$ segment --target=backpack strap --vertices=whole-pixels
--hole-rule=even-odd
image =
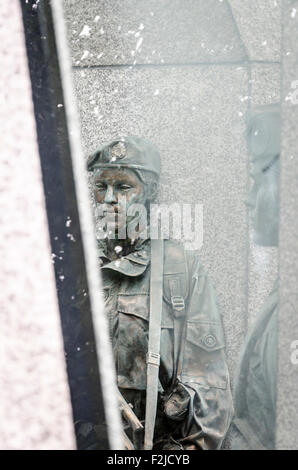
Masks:
[[[178,243],[170,242],[165,245],[164,290],[164,298],[167,303],[171,305],[173,314],[174,332],[174,354],[173,361],[174,367],[170,391],[171,392],[175,385],[177,378],[181,374],[182,362],[182,355],[186,331],[186,316],[185,303],[188,295],[189,283],[189,277],[185,252],[184,247]]]
[[[181,283],[179,282],[179,278],[174,278],[169,281],[169,285],[171,294],[171,300],[173,312],[174,332],[174,353],[173,364],[174,366],[172,380],[170,390],[172,391],[175,385],[177,378],[181,373],[182,361],[182,353],[184,341],[186,320],[185,315],[185,301],[182,295],[181,287]]]

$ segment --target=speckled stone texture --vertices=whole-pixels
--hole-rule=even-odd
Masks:
[[[1,68],[0,77],[1,109],[1,144],[0,169],[1,173],[0,194],[0,224],[1,230],[0,253],[1,260],[0,279],[1,284],[0,299],[0,449],[16,450],[74,449],[75,445],[62,341],[46,219],[32,105],[19,1],[0,2],[0,46]]]
[[[253,106],[266,105],[274,103],[279,103],[280,99],[281,73],[281,68],[280,64],[268,64],[253,64],[251,68],[251,105]]]
[[[291,343],[298,340],[298,239],[297,235],[298,231],[298,145],[297,133],[298,113],[298,95],[296,86],[296,93],[289,99],[294,90],[291,86],[293,82],[298,80],[298,1],[284,0],[283,5],[283,87],[282,91],[283,103],[283,118],[281,170],[281,210],[280,233],[280,289],[279,334],[279,363],[278,386],[277,419],[277,449],[298,449],[298,435],[297,431],[298,425],[298,365],[294,365],[291,361]]]
[[[246,54],[245,49],[239,39],[238,31],[227,2],[218,0],[187,0],[186,3],[180,0],[98,0],[94,1],[64,0],[66,17],[69,27],[69,43],[72,50],[73,64],[82,66],[91,65],[130,64],[137,63],[153,64],[172,63],[237,62],[243,60]]]
[[[271,62],[280,61],[281,24],[281,4],[282,0],[229,0],[241,37],[246,47],[250,61],[266,61]]]

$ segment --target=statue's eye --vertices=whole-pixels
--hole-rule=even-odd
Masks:
[[[102,183],[96,183],[95,185],[97,190],[99,191],[103,191],[106,190],[106,186]]]
[[[276,155],[272,161],[264,168],[262,170],[263,173],[269,172],[268,171],[272,166],[273,168],[273,166],[279,158],[279,155]]]
[[[122,191],[127,191],[131,189],[133,187],[127,184],[119,184],[118,189]]]

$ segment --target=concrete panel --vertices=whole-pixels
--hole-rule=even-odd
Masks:
[[[210,0],[189,0],[185,2],[178,0],[111,0],[107,1],[101,0],[64,0],[65,11],[68,27],[69,44],[72,50],[73,64],[81,66],[90,65],[133,64],[193,63],[212,62],[233,62],[242,61],[245,57],[246,53],[239,36],[230,8],[226,1]]]
[[[1,176],[0,199],[0,218],[1,234],[0,251],[1,261],[0,280],[1,284],[0,299],[0,449],[17,450],[75,449],[70,400],[66,372],[60,322],[52,264],[37,144],[29,78],[19,1],[13,0],[8,5],[5,1],[0,3],[0,46],[1,66],[0,85],[2,106],[0,112],[2,130],[0,166]]]
[[[237,24],[243,41],[247,49],[250,60],[255,61],[280,61],[281,21],[281,0],[229,0]]]
[[[298,95],[297,91],[298,69],[297,57],[298,53],[298,0],[283,0],[283,76],[282,87],[283,119],[281,169],[281,205],[280,228],[280,283],[279,296],[280,300],[279,323],[279,358],[276,448],[281,449],[298,449],[298,435],[297,431],[298,423],[298,364],[291,355],[294,351],[292,347],[294,341],[298,341],[298,286],[297,282],[298,274],[298,183],[298,163],[297,159],[298,151],[297,129],[298,117]]]
[[[161,202],[202,203],[204,207],[204,243],[199,255],[209,273],[218,293],[220,308],[225,322],[230,367],[233,371],[244,332],[244,319],[246,315],[246,213],[243,201],[245,195],[247,176],[247,155],[244,134],[245,125],[244,120],[247,109],[248,75],[246,67],[218,66],[202,67],[122,68],[117,67],[74,71],[74,76],[81,118],[82,134],[86,155],[100,143],[120,134],[133,134],[145,136],[153,141],[162,153],[162,185]]]

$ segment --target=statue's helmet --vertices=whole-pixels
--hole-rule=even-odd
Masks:
[[[160,171],[160,155],[156,147],[149,140],[135,136],[126,136],[117,138],[112,141],[102,145],[93,153],[89,157],[87,161],[87,169],[90,171],[103,168],[126,168],[134,170],[148,171],[155,174],[159,179]]]

